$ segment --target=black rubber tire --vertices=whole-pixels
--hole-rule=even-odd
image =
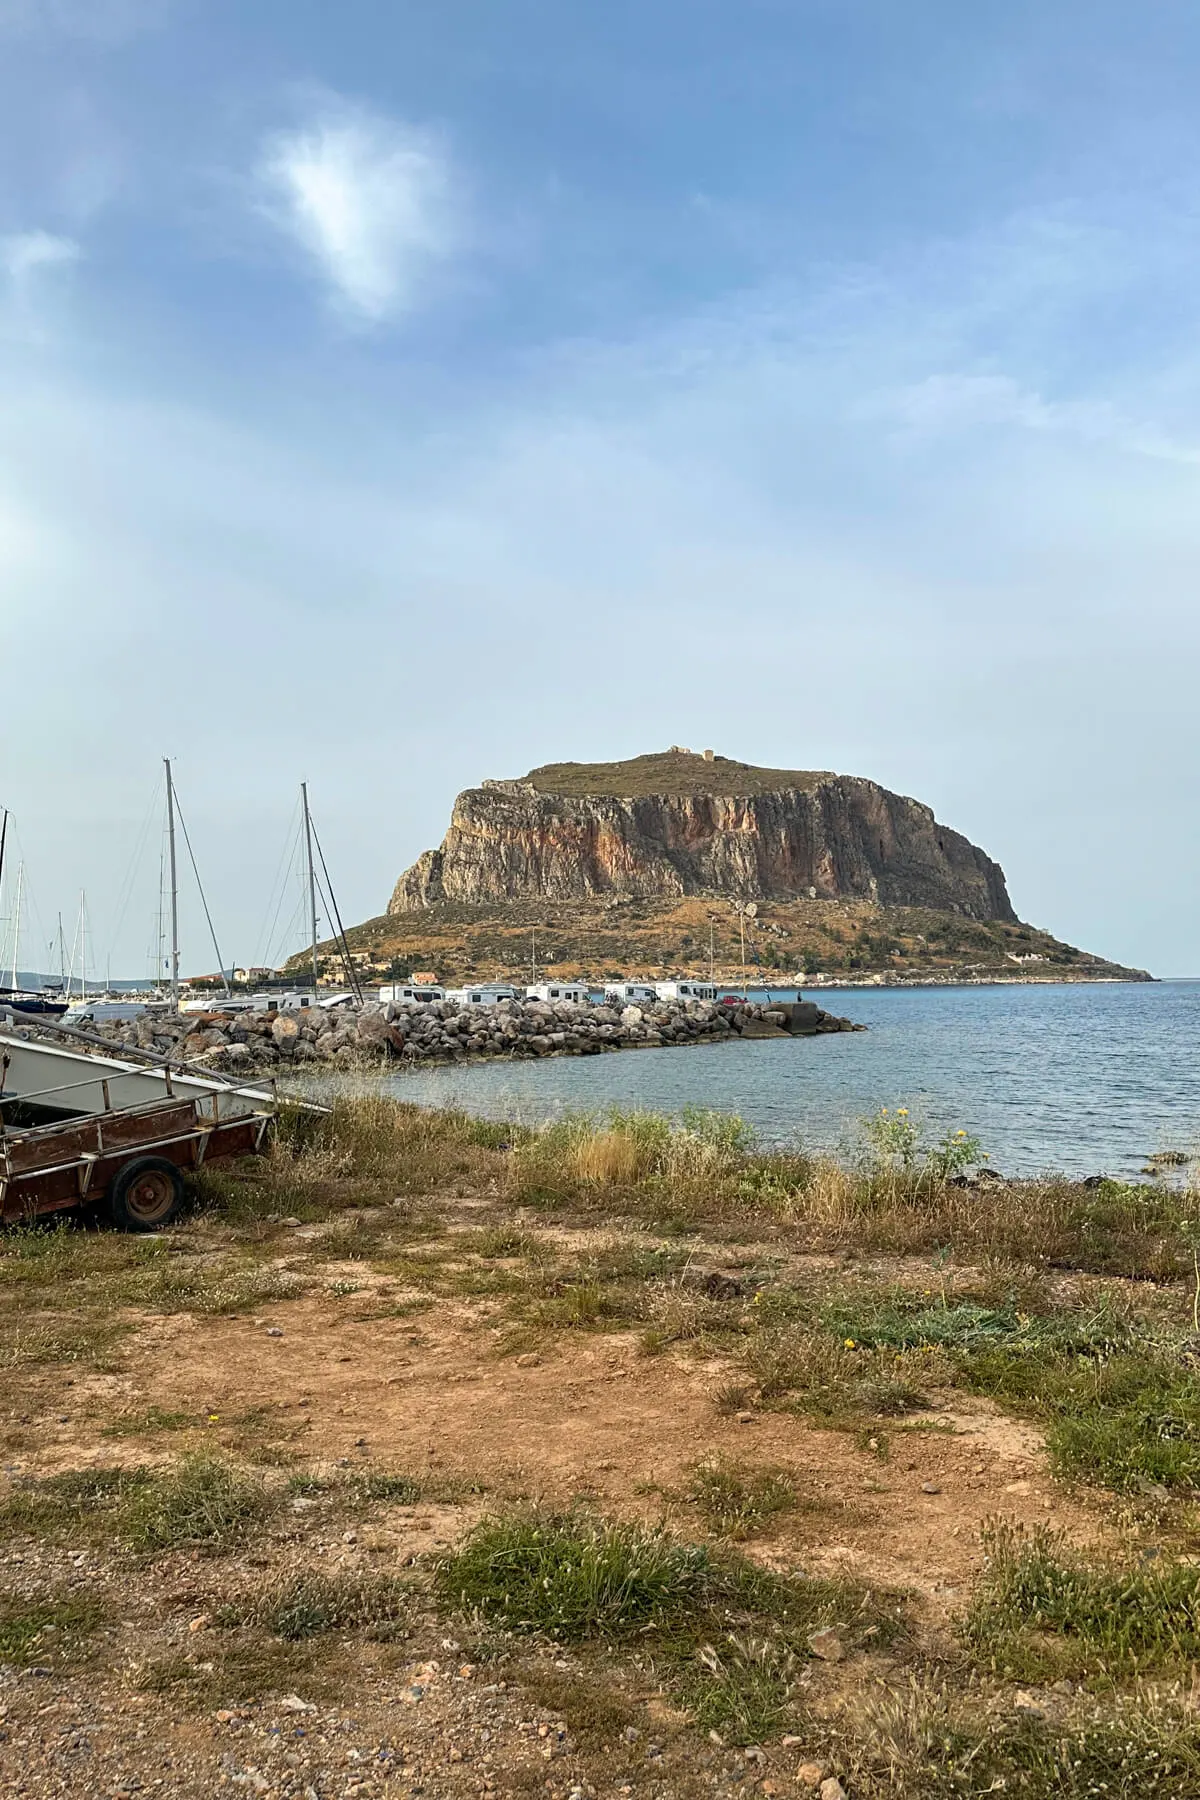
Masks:
[[[113,1222],[120,1230],[143,1233],[162,1230],[177,1218],[184,1205],[184,1188],[180,1169],[164,1157],[146,1156],[127,1163],[114,1178],[109,1193],[109,1208]]]

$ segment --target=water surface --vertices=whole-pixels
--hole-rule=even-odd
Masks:
[[[868,1025],[868,1033],[624,1052],[619,1054],[399,1071],[384,1078],[390,1092],[426,1105],[460,1105],[477,1114],[539,1122],[565,1112],[634,1106],[676,1113],[688,1103],[740,1113],[768,1141],[798,1140],[814,1148],[843,1148],[858,1137],[856,1121],[884,1106],[906,1105],[934,1131],[964,1128],[979,1136],[998,1168],[1014,1174],[1042,1170],[1134,1174],[1155,1149],[1192,1147],[1200,1138],[1200,982],[845,990],[820,995],[823,1006]]]

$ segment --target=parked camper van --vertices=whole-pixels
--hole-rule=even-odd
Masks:
[[[654,984],[658,998],[666,1000],[674,999],[684,1001],[715,1001],[717,990],[715,984],[692,980],[662,982]]]
[[[440,1001],[446,999],[447,991],[444,987],[434,984],[406,985],[402,984],[392,984],[379,988],[379,998],[381,1002],[399,1005],[411,1003]]]
[[[513,985],[497,984],[480,984],[475,986],[460,988],[450,988],[445,990],[445,999],[460,1006],[491,1006],[503,1000],[511,1000],[517,998],[517,990]]]
[[[589,997],[589,990],[586,984],[578,983],[561,982],[557,983],[541,983],[525,988],[526,998],[547,1002],[562,1001],[580,1005],[587,1004]]]
[[[655,986],[647,983],[628,982],[608,985],[605,990],[605,1000],[621,1005],[639,1005],[656,1001],[659,996]]]

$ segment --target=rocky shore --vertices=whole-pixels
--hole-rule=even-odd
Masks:
[[[458,1007],[447,1002],[308,1009],[275,1013],[147,1015],[133,1022],[105,1022],[91,1028],[119,1053],[125,1048],[155,1053],[171,1060],[248,1073],[310,1063],[355,1068],[393,1061],[448,1063],[491,1058],[531,1058],[758,1038],[817,1035],[866,1029],[811,1003],[715,1005],[701,1002],[661,1001],[648,1006],[582,1006],[560,1002],[503,1000],[491,1006]]]

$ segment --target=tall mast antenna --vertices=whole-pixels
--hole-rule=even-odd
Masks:
[[[166,785],[169,861],[171,931],[170,980],[172,998],[177,1009],[179,1002],[179,961],[178,898],[174,794],[170,759],[164,758]]]
[[[306,862],[311,932],[311,956],[314,993],[318,982],[318,933],[315,871],[313,857],[312,829],[306,782],[301,782],[301,788],[306,856]]]

